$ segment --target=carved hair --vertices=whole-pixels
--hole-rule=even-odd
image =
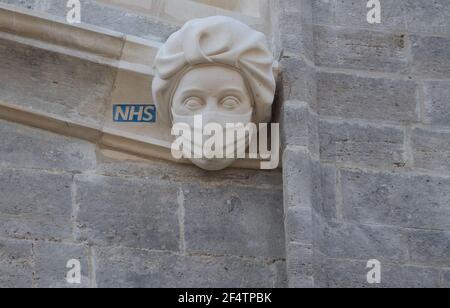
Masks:
[[[240,72],[252,93],[255,123],[269,122],[271,117],[271,109],[274,97],[276,85],[273,69],[273,56],[268,47],[265,35],[232,18],[220,16],[206,18],[189,21],[178,31],[171,36],[159,51],[155,61],[156,75],[153,81],[153,97],[158,107],[159,116],[162,121],[169,120],[172,96],[181,78],[190,70],[198,66],[211,65],[225,66]]]

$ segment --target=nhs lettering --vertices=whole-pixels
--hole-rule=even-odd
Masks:
[[[152,123],[156,123],[156,109],[155,105],[131,105],[124,104],[120,105],[113,105],[113,118],[114,122],[119,122]]]

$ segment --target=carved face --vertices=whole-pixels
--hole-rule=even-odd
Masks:
[[[177,88],[174,93],[171,110],[173,120],[173,124],[185,123],[192,127],[195,116],[201,115],[203,127],[211,123],[219,123],[224,130],[227,123],[241,123],[245,125],[251,122],[253,110],[252,105],[252,99],[248,90],[244,79],[240,73],[235,70],[221,66],[204,66],[190,70],[184,75],[180,81]],[[190,159],[195,164],[201,168],[208,170],[220,170],[225,168],[233,163],[236,159],[216,158],[209,159],[205,158]],[[208,139],[205,136],[203,143]],[[203,144],[197,145],[203,148]],[[225,149],[222,152],[226,153]],[[225,147],[225,140],[223,143]]]

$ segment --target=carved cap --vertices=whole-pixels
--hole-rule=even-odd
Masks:
[[[271,109],[275,93],[276,84],[273,69],[273,56],[268,46],[265,35],[232,18],[219,16],[192,20],[188,22],[178,31],[171,36],[159,51],[155,61],[156,75],[153,81],[153,97],[158,107],[162,120],[169,119],[171,99],[181,77],[190,69],[204,65],[223,65],[234,69],[240,72],[246,81],[253,97],[255,113],[255,123],[269,122],[271,118]]]

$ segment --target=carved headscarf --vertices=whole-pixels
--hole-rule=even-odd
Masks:
[[[205,18],[189,21],[178,31],[171,36],[159,51],[155,60],[156,75],[153,81],[152,91],[154,100],[158,107],[158,111],[161,119],[169,119],[172,96],[181,78],[191,69],[203,65],[222,65],[239,71],[246,81],[251,93],[255,115],[254,119],[256,123],[265,123],[270,121],[271,111],[276,85],[273,69],[273,56],[268,47],[265,35],[232,18],[219,16]]]

